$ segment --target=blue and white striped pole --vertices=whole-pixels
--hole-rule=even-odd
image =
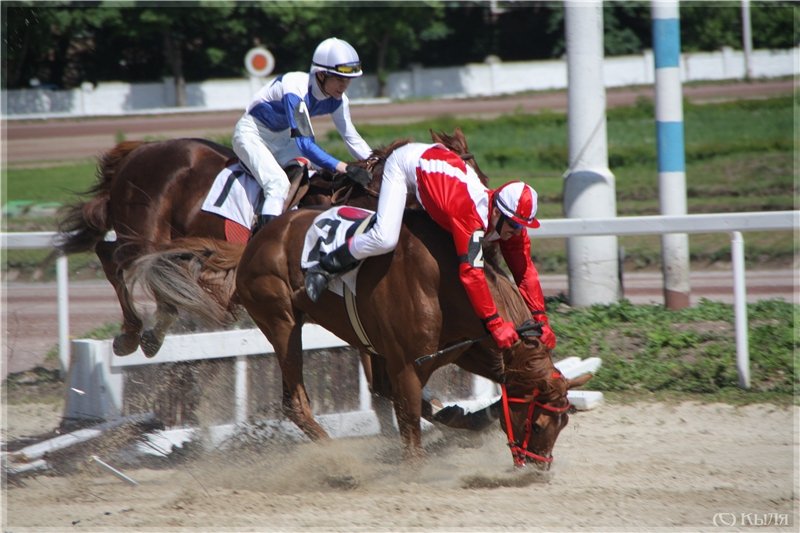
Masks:
[[[678,2],[674,0],[652,0],[653,44],[655,63],[655,102],[660,211],[662,215],[687,215],[684,132],[680,62],[680,24]],[[667,234],[662,236],[662,266],[664,278],[664,290],[665,306],[669,309],[681,309],[690,305],[690,275],[688,234]]]

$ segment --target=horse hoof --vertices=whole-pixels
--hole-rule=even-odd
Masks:
[[[138,348],[140,339],[138,334],[128,333],[124,333],[115,337],[112,345],[114,354],[118,356],[123,356],[131,354]]]
[[[146,357],[151,358],[155,356],[160,349],[163,343],[163,336],[160,340],[152,330],[147,330],[142,334],[140,343],[139,344]]]

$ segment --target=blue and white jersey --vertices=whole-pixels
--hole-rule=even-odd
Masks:
[[[247,108],[247,112],[270,130],[276,132],[287,130],[287,134],[294,138],[300,152],[317,166],[334,171],[339,161],[316,144],[310,118],[314,116],[331,115],[335,126],[345,142],[349,152],[356,159],[365,159],[372,153],[370,148],[357,131],[352,123],[349,110],[349,100],[344,94],[341,100],[324,95],[317,82],[316,77],[304,72],[291,72],[282,75],[260,89]]]

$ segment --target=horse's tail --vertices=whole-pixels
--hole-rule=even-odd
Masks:
[[[126,283],[131,291],[139,284],[160,303],[169,305],[186,312],[206,325],[217,327],[226,325],[235,319],[235,278],[238,265],[245,247],[243,244],[204,238],[189,238],[173,241],[167,249],[146,255],[136,260],[126,273]]]
[[[132,151],[141,145],[144,141],[126,141],[118,144],[99,158],[96,172],[97,182],[84,194],[91,197],[87,201],[67,206],[58,227],[60,234],[60,238],[57,244],[58,250],[66,254],[89,251],[93,249],[96,243],[102,240],[108,231],[112,229],[109,214],[109,204],[112,184],[122,163]]]

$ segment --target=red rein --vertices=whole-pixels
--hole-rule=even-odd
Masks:
[[[512,455],[515,466],[520,467],[524,466],[526,461],[526,457],[542,462],[549,463],[553,462],[553,457],[547,457],[528,451],[527,446],[533,430],[533,416],[536,405],[553,413],[560,414],[566,412],[570,406],[569,401],[564,407],[556,407],[536,401],[539,391],[538,389],[534,389],[531,400],[525,399],[528,397],[515,398],[509,397],[505,385],[502,385],[502,394],[503,406],[508,442]],[[509,404],[510,402],[515,403],[529,403],[527,416],[525,437],[521,445],[518,445],[514,438],[513,429],[511,422]]]

